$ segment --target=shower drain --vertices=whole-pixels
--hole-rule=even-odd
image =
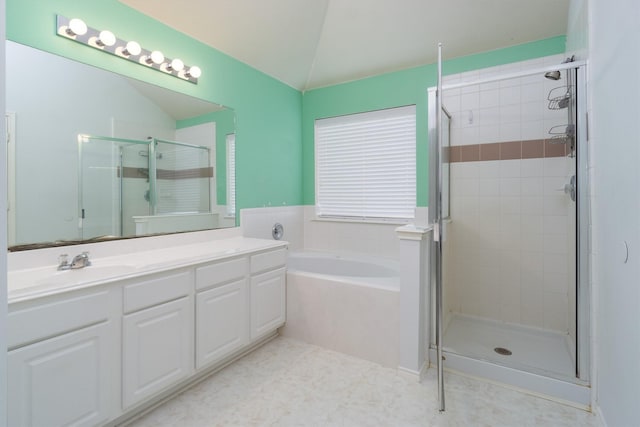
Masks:
[[[501,355],[508,356],[512,355],[512,351],[502,347],[497,347],[493,349],[495,352]]]

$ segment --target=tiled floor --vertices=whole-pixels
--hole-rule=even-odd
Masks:
[[[131,424],[136,427],[273,426],[466,426],[598,426],[595,417],[586,412],[481,381],[451,374],[446,375],[447,393],[447,412],[440,414],[437,409],[436,382],[433,369],[420,385],[397,375],[394,369],[384,368],[373,363],[291,339],[279,337]]]

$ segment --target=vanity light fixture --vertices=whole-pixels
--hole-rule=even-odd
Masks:
[[[104,31],[101,31],[96,39],[96,44],[101,47],[107,47],[113,46],[116,42],[117,40],[115,36],[112,32],[107,30],[102,30]]]
[[[185,72],[185,76],[192,78],[199,78],[201,75],[201,70],[200,68],[196,66],[191,66],[188,71]]]
[[[82,36],[87,33],[88,28],[86,24],[81,19],[75,18],[70,20],[64,30],[67,35],[71,37],[75,37],[78,35]]]
[[[162,65],[165,59],[164,54],[161,52],[157,50],[153,51],[148,55],[141,56],[141,58],[140,62],[149,65],[153,66],[154,64],[157,65]]]
[[[83,20],[76,18],[70,19],[57,14],[57,31],[58,35],[112,54],[128,60],[157,70],[192,83],[197,84],[202,72],[198,66],[186,66],[182,60],[166,58],[160,50],[149,50],[142,48],[138,42],[121,40],[112,32],[108,30],[97,30],[87,26]]]
[[[125,46],[119,46],[116,50],[116,54],[127,57],[132,56],[137,56],[141,54],[142,49],[139,43],[132,41],[128,41]]]

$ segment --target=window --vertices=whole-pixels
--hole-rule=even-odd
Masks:
[[[236,189],[235,180],[236,175],[235,172],[235,134],[228,134],[226,137],[226,173],[227,209],[227,216],[235,216],[236,210],[236,196],[235,187]]]
[[[416,140],[415,105],[403,107],[317,120],[315,124],[316,184],[316,215],[322,217],[374,220],[405,220],[414,218],[416,202]]]

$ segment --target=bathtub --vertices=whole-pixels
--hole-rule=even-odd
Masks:
[[[397,368],[399,356],[399,276],[398,263],[390,260],[354,255],[341,255],[318,252],[291,252],[287,262],[287,322],[281,330],[282,335],[290,337],[378,363],[384,366]]]

